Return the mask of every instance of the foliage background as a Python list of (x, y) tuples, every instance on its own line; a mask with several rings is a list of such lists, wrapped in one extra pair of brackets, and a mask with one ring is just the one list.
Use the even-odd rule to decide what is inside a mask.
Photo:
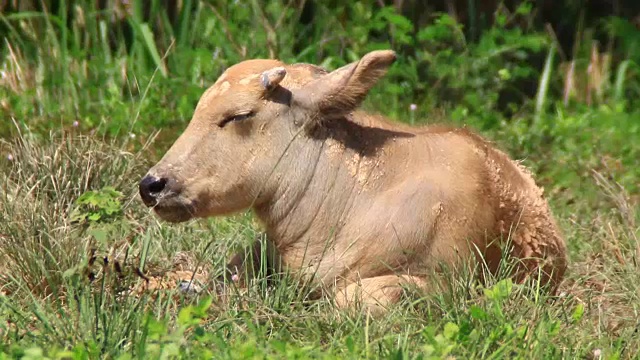
[[(634, 358), (638, 356), (638, 207), (640, 119), (638, 66), (640, 59), (640, 3), (632, 1), (503, 1), (491, 0), (401, 1), (237, 0), (231, 1), (161, 0), (36, 1), (0, 0), (0, 153), (1, 185), (0, 249), (0, 356), (32, 358), (157, 357), (163, 356), (248, 358), (255, 357), (373, 357), (410, 358), (541, 357)], [(161, 226), (140, 204), (135, 195), (137, 180), (184, 129), (200, 95), (228, 67), (247, 58), (276, 57), (288, 62), (310, 62), (334, 69), (381, 47), (396, 49), (400, 58), (363, 107), (415, 125), (444, 122), (473, 127), (530, 167), (543, 185), (568, 239), (572, 264), (560, 298), (551, 298), (497, 279), (493, 287), (479, 288), (453, 278), (459, 288), (440, 294), (431, 294), (396, 309), (383, 321), (374, 321), (361, 314), (340, 314), (325, 301), (307, 305), (293, 279), (284, 279), (274, 290), (263, 283), (235, 296), (228, 305), (204, 300), (228, 253), (258, 236), (259, 231), (250, 214), (198, 222), (176, 227)], [(161, 290), (123, 295), (122, 288), (136, 288), (150, 280)], [(185, 290), (183, 271), (204, 290), (194, 297)]]

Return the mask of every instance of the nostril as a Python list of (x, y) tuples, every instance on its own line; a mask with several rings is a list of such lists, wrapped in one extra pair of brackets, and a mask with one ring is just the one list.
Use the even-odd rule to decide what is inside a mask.
[(158, 178), (154, 176), (147, 175), (140, 181), (139, 186), (139, 192), (142, 199), (147, 206), (153, 206), (157, 204), (157, 198), (162, 191), (165, 190), (167, 183), (167, 178)]
[(164, 190), (165, 187), (167, 182), (166, 179), (162, 178), (161, 179), (157, 179), (149, 184), (148, 189), (150, 193), (158, 193)]

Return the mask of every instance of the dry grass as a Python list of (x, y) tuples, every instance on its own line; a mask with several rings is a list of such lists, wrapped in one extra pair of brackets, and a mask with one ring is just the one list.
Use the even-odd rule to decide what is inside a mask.
[[(91, 338), (114, 344), (124, 341), (128, 346), (113, 348), (111, 354), (119, 353), (141, 341), (134, 333), (144, 327), (145, 312), (173, 324), (180, 309), (210, 294), (217, 298), (213, 279), (220, 274), (229, 250), (254, 238), (257, 229), (247, 217), (174, 226), (161, 225), (137, 200), (134, 184), (147, 168), (142, 152), (129, 153), (120, 144), (66, 134), (44, 141), (25, 133), (19, 138), (2, 146), (14, 155), (14, 160), (3, 162), (0, 234), (0, 289), (3, 293), (0, 309), (9, 322), (2, 328), (3, 341), (16, 344), (33, 333), (41, 334), (32, 339), (44, 345), (81, 343)], [(232, 339), (227, 350), (240, 346), (248, 339), (281, 339), (302, 349), (307, 344), (321, 344), (333, 354), (349, 354), (342, 345), (349, 337), (369, 341), (360, 351), (389, 355), (398, 349), (411, 354), (439, 344), (424, 331), (439, 331), (448, 323), (474, 331), (449, 340), (453, 353), (462, 358), (528, 351), (543, 357), (555, 354), (593, 356), (593, 351), (630, 358), (638, 355), (637, 319), (640, 308), (638, 277), (638, 251), (637, 204), (622, 186), (603, 173), (593, 172), (593, 182), (607, 208), (590, 210), (591, 218), (572, 219), (566, 211), (561, 215), (573, 259), (559, 298), (554, 299), (527, 288), (516, 287), (502, 300), (492, 300), (482, 288), (468, 287), (472, 282), (451, 279), (452, 284), (468, 284), (453, 287), (439, 294), (425, 294), (391, 310), (387, 318), (374, 321), (358, 314), (337, 312), (327, 301), (306, 302), (295, 281), (286, 279), (271, 288), (260, 282), (245, 291), (231, 293), (224, 302), (214, 303), (203, 323), (208, 332)], [(99, 243), (83, 225), (70, 222), (75, 200), (88, 189), (98, 189), (106, 185), (113, 185), (125, 194), (124, 210), (119, 220), (127, 225), (113, 230), (105, 243)], [(584, 306), (584, 316), (571, 317), (579, 303)], [(82, 327), (78, 321), (103, 324), (97, 327)], [(516, 338), (512, 332), (526, 330), (528, 335)], [(483, 309), (485, 316), (473, 315), (473, 308)], [(96, 309), (87, 309), (84, 302), (100, 304)], [(183, 291), (187, 283), (193, 280), (193, 291)], [(123, 331), (105, 333), (114, 326), (121, 326)]]

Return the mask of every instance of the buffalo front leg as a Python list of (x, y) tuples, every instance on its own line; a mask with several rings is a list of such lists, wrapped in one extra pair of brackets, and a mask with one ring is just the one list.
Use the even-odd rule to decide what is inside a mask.
[(384, 313), (390, 305), (397, 303), (401, 298), (406, 288), (416, 287), (421, 288), (425, 287), (425, 281), (415, 276), (403, 275), (388, 275), (369, 278), (365, 278), (350, 284), (336, 292), (335, 299), (336, 305), (340, 308), (360, 308), (369, 312), (373, 315), (379, 315)]
[(262, 238), (258, 236), (254, 243), (236, 254), (229, 261), (226, 266), (225, 273), (217, 279), (222, 283), (228, 283), (245, 284), (252, 279), (264, 277), (268, 278), (280, 270), (280, 262), (274, 245), (267, 239)]

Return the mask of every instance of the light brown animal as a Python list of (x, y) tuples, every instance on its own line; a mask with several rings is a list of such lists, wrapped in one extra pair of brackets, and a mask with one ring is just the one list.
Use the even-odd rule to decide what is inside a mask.
[(491, 271), (495, 271), (502, 256), (500, 246), (511, 240), (513, 246), (510, 254), (522, 260), (513, 275), (520, 279), (535, 274), (554, 288), (562, 278), (566, 267), (566, 247), (540, 189), (526, 170), (480, 137), (466, 130), (441, 127), (412, 127), (390, 122), (383, 117), (356, 110), (370, 90), (396, 58), (393, 51), (373, 51), (356, 62), (329, 73), (315, 65), (303, 64), (288, 65), (276, 60), (248, 60), (231, 67), (203, 95), (187, 128), (158, 164), (154, 166), (140, 183), (141, 198), (163, 219), (173, 222), (226, 214), (252, 208), (265, 227), (270, 246), (274, 248), (283, 266), (296, 271), (334, 296), (337, 304), (344, 307), (359, 301), (372, 310), (379, 310), (400, 298), (403, 283), (426, 284), (427, 277), (443, 265), (455, 267), (476, 256), (481, 257)]

